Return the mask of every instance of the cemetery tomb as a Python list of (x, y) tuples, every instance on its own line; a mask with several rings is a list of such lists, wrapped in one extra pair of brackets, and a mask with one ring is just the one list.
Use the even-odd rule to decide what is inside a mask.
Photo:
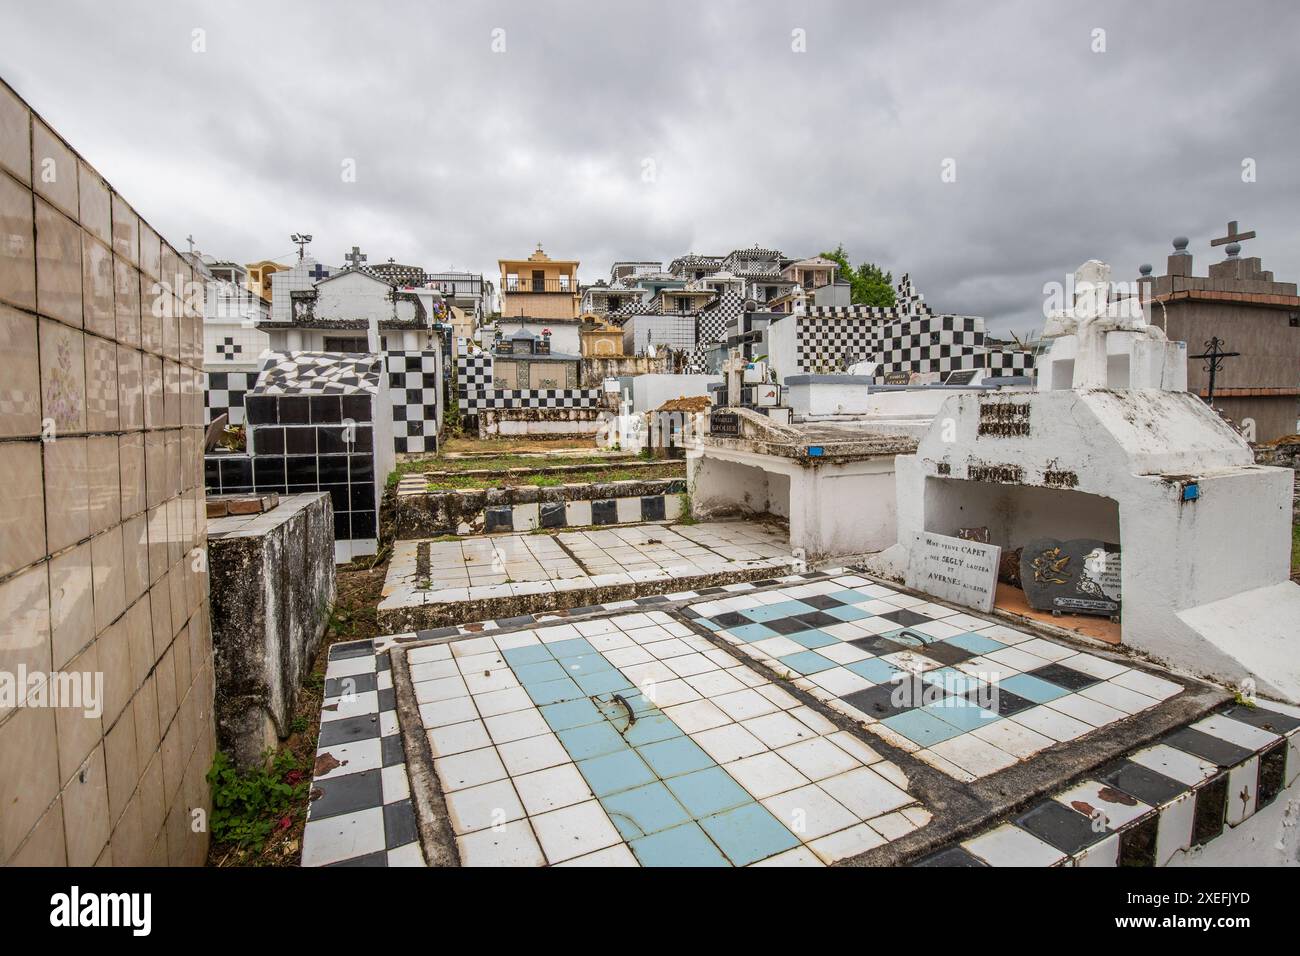
[[(1016, 847), (1040, 840), (1039, 862), (1133, 858), (1155, 846), (1145, 837), (1157, 816), (1198, 799), (1211, 819), (1218, 770), (1160, 798), (1148, 787), (1135, 813), (1105, 785), (1131, 789), (1152, 782), (1138, 771), (1111, 772), (1183, 748), (1221, 755), (1224, 771), (1261, 757), (1247, 746), (1286, 747), (1290, 731), (1245, 736), (1221, 717), (1232, 698), (1220, 689), (1139, 666), (1125, 657), (1050, 640), (844, 568), (443, 627), (336, 646), (331, 650), (314, 791), (303, 848), (305, 865), (873, 865), (962, 860), (988, 866), (1008, 858), (988, 849), (986, 859), (960, 842), (999, 826), (1033, 788), (1090, 826), (1077, 775), (1093, 767), (1095, 797), (1112, 800), (1095, 839), (1078, 838), (1076, 819), (1057, 820), (1051, 806), (1017, 822)], [(1294, 779), (1300, 756), (1278, 768), (1275, 755), (1253, 806), (1263, 808)], [(1165, 851), (1186, 850), (1192, 839), (1170, 831)], [(1212, 742), (1226, 735), (1239, 739), (1233, 750)]]

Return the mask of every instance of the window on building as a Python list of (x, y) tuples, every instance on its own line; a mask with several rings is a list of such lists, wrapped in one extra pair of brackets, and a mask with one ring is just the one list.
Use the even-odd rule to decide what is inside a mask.
[(325, 336), (324, 341), (324, 351), (331, 352), (369, 352), (368, 337), (364, 336), (349, 337), (337, 336)]

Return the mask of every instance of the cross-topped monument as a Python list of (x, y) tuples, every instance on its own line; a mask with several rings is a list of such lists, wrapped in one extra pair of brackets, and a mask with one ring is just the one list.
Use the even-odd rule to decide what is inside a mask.
[(1226, 250), (1229, 255), (1234, 257), (1240, 250), (1240, 243), (1246, 240), (1255, 238), (1257, 234), (1254, 230), (1242, 233), (1238, 231), (1238, 220), (1229, 221), (1226, 236), (1212, 239), (1210, 243), (1212, 247), (1228, 244), (1237, 245), (1236, 249), (1230, 248)]
[(1056, 338), (1074, 334), (1077, 343), (1072, 378), (1072, 389), (1105, 388), (1108, 382), (1108, 356), (1106, 338), (1109, 333), (1122, 331), (1141, 332), (1149, 338), (1159, 340), (1164, 338), (1160, 330), (1148, 325), (1142, 312), (1140, 301), (1135, 298), (1111, 299), (1110, 266), (1098, 260), (1088, 260), (1075, 273), (1073, 302), (1069, 309), (1051, 313), (1043, 333), (1043, 338)]
[(354, 245), (349, 253), (345, 254), (344, 258), (352, 268), (360, 268), (362, 264), (367, 261), (368, 256), (362, 253), (358, 246)]

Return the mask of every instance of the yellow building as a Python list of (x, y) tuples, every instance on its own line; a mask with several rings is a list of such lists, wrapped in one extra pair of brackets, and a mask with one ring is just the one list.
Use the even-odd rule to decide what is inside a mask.
[(274, 273), (281, 271), (287, 271), (290, 267), (267, 260), (246, 265), (247, 273), (246, 288), (269, 303), (272, 299), (272, 277)]
[(582, 357), (605, 356), (622, 356), (624, 352), (624, 334), (622, 329), (609, 323), (602, 317), (593, 313), (586, 313), (579, 318), (582, 323), (579, 331), (581, 343), (580, 353)]
[(580, 295), (577, 276), (578, 260), (553, 260), (543, 251), (540, 242), (535, 252), (525, 260), (499, 260), (503, 303), (501, 316), (508, 321), (521, 318), (567, 321), (575, 321), (579, 314)]

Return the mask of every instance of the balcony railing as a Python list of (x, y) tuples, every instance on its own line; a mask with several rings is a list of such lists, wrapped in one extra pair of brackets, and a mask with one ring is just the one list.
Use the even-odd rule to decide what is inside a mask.
[(504, 283), (503, 291), (508, 294), (534, 294), (553, 293), (576, 294), (576, 284), (568, 280), (552, 279), (539, 279), (520, 277), (518, 278), (507, 278)]

